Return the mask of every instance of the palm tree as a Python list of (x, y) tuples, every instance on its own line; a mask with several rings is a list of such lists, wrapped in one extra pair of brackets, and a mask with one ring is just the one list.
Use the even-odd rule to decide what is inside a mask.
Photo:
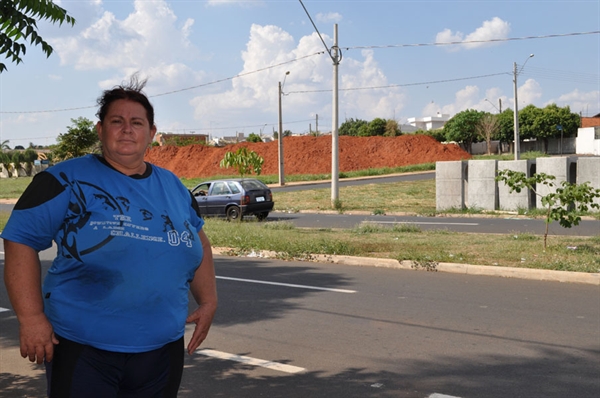
[(2, 151), (7, 150), (11, 149), (10, 148), (9, 144), (8, 146), (9, 140), (5, 140), (1, 142), (0, 143), (0, 150)]

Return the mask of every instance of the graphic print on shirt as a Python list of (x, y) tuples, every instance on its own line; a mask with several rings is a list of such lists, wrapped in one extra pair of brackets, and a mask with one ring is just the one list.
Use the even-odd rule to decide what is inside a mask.
[[(150, 210), (133, 206), (128, 198), (121, 196), (114, 196), (97, 185), (85, 181), (75, 180), (70, 180), (66, 174), (60, 173), (60, 177), (63, 181), (63, 186), (72, 193), (65, 218), (57, 236), (57, 241), (60, 255), (82, 261), (82, 257), (101, 248), (116, 238), (126, 238), (158, 243), (167, 243), (172, 246), (178, 246), (182, 243), (191, 248), (194, 236), (189, 227), (189, 223), (185, 220), (183, 232), (179, 232), (168, 214), (161, 214), (160, 219), (156, 220)], [(156, 235), (159, 220), (163, 220), (162, 227), (164, 234)], [(87, 229), (86, 238), (82, 240), (81, 233)]]

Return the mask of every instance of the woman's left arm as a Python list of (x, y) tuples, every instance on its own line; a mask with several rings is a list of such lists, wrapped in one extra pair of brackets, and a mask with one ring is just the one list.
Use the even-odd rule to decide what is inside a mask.
[(198, 234), (203, 247), (204, 253), (203, 259), (200, 266), (196, 271), (193, 279), (190, 284), (190, 289), (195, 300), (198, 304), (198, 308), (187, 318), (186, 322), (197, 324), (187, 348), (188, 353), (191, 354), (197, 349), (207, 336), (217, 308), (217, 296), (215, 272), (211, 245), (204, 231), (202, 229)]

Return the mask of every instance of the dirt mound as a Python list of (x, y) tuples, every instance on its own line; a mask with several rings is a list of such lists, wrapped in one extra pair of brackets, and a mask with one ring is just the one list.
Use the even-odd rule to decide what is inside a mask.
[[(339, 136), (339, 172), (345, 172), (375, 168), (394, 167), (439, 161), (470, 159), (470, 155), (455, 144), (443, 145), (429, 136), (419, 135), (405, 135), (397, 137), (361, 137)], [(242, 143), (219, 147), (212, 147), (201, 145), (192, 145), (183, 147), (169, 146), (155, 147), (148, 150), (145, 160), (170, 170), (180, 177), (191, 178), (228, 174), (232, 174), (232, 170), (226, 170), (219, 167), (220, 162), (227, 152), (234, 152), (241, 147), (246, 147), (264, 158), (263, 175), (278, 174), (278, 143), (276, 141), (267, 143)], [(305, 174), (329, 174), (331, 170), (331, 136), (304, 137), (287, 137), (283, 138), (284, 154), (284, 175)]]

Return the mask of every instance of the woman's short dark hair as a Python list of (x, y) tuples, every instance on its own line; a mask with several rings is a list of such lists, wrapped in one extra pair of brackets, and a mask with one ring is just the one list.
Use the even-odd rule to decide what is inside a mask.
[(96, 115), (102, 124), (109, 108), (109, 107), (114, 101), (123, 99), (136, 102), (140, 104), (145, 108), (150, 126), (154, 126), (154, 109), (147, 97), (142, 91), (148, 81), (146, 79), (139, 81), (137, 74), (134, 74), (130, 79), (129, 83), (113, 87), (112, 89), (103, 91), (102, 95), (98, 98), (97, 103), (100, 107)]

